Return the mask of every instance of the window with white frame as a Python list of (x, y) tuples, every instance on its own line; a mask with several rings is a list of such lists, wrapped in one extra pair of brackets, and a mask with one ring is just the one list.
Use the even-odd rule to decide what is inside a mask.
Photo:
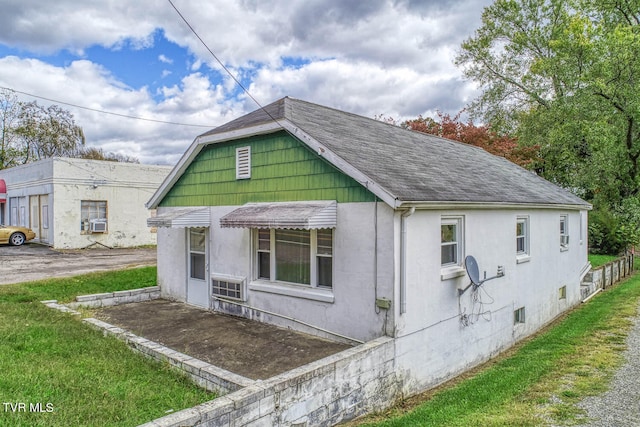
[(332, 288), (333, 229), (311, 230), (275, 229), (258, 229), (255, 233), (255, 247), (256, 279), (307, 285), (313, 287)]
[(568, 219), (568, 215), (565, 214), (560, 216), (560, 243), (561, 249), (565, 249), (568, 248), (569, 242)]
[(441, 222), (441, 266), (446, 267), (460, 265), (462, 264), (463, 252), (463, 217), (459, 216), (454, 217), (442, 217)]
[(90, 232), (90, 220), (107, 219), (107, 201), (99, 201), (81, 200), (81, 231), (86, 232)]
[(516, 255), (521, 256), (529, 255), (529, 217), (525, 216), (518, 216), (516, 224)]
[(206, 230), (203, 228), (189, 228), (189, 262), (190, 278), (194, 279), (205, 280), (206, 270)]
[(270, 280), (271, 276), (270, 262), (271, 242), (271, 230), (267, 229), (259, 229), (257, 232), (257, 278)]

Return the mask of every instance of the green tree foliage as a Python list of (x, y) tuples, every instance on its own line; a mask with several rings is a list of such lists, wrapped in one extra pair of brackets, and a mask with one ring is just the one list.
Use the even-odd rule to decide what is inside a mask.
[(483, 11), (482, 26), (463, 44), (456, 60), (467, 77), (480, 85), (482, 94), (468, 107), (471, 115), (517, 135), (521, 144), (540, 147), (540, 162), (534, 166), (538, 173), (594, 203), (597, 210), (591, 217), (600, 223), (602, 231), (615, 222), (618, 230), (623, 230), (630, 239), (618, 245), (624, 247), (638, 242), (638, 217), (629, 213), (640, 208), (638, 201), (640, 190), (640, 83), (640, 0), (497, 0)]
[(50, 157), (56, 156), (77, 157), (85, 143), (84, 135), (81, 127), (76, 124), (71, 113), (56, 105), (44, 107), (34, 102), (19, 102), (14, 92), (6, 90), (0, 90), (0, 123), (1, 127), (0, 164), (0, 169), (15, 166)]
[(21, 109), (19, 117), (19, 124), (14, 130), (22, 145), (24, 163), (51, 157), (74, 157), (85, 142), (84, 134), (81, 128), (75, 124), (72, 114), (56, 105), (52, 105), (46, 108), (37, 104), (37, 102), (21, 103)]
[(81, 127), (76, 124), (71, 113), (56, 105), (44, 107), (34, 102), (20, 102), (15, 93), (6, 89), (0, 89), (0, 170), (50, 157), (69, 157), (132, 163), (139, 163), (138, 159), (134, 157), (108, 152), (96, 147), (86, 147), (84, 134)]

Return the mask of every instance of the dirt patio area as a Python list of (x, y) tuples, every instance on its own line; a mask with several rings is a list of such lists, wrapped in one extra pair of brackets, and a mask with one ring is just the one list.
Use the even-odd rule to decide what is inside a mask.
[[(266, 324), (200, 309), (182, 303), (157, 300), (150, 302), (127, 304), (96, 310), (95, 317), (178, 351), (250, 379), (265, 379), (341, 351), (350, 346)], [(0, 245), (0, 285), (50, 278), (65, 277), (93, 272), (137, 267), (156, 264), (156, 248), (111, 249), (97, 248), (78, 250), (54, 250), (46, 246), (31, 243), (19, 247)]]
[(94, 311), (94, 317), (127, 330), (137, 335), (159, 343), (165, 346), (250, 379), (265, 379), (349, 348), (350, 346), (267, 324), (204, 310), (181, 303), (162, 300), (155, 300), (147, 302), (126, 304), (101, 309)]

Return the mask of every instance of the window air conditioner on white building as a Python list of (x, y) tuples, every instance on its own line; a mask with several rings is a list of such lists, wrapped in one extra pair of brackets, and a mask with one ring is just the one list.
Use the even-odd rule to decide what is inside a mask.
[(107, 230), (107, 220), (105, 219), (94, 219), (90, 220), (90, 232), (93, 233), (105, 233)]

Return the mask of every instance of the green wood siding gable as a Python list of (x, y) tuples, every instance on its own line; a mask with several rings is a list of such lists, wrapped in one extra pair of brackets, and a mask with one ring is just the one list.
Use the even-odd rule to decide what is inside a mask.
[[(338, 170), (296, 139), (284, 132), (279, 132), (274, 134), (262, 135), (239, 140), (209, 145), (202, 150), (162, 200), (160, 206), (170, 207), (185, 206), (231, 206), (242, 205), (249, 202), (266, 202), (320, 200), (335, 200), (339, 202), (366, 202), (375, 200), (375, 196), (358, 182)], [(251, 146), (251, 179), (236, 180), (236, 148)]]

